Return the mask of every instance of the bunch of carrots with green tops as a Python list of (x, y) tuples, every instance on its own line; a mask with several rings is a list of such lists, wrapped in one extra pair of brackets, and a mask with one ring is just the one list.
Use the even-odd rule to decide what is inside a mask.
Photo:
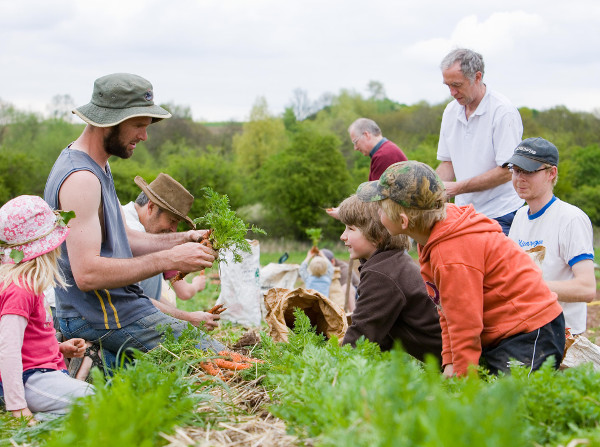
[[(209, 187), (201, 189), (204, 191), (207, 205), (207, 211), (205, 215), (199, 218), (193, 219), (193, 223), (209, 230), (204, 239), (199, 242), (218, 251), (222, 249), (230, 250), (233, 254), (234, 262), (242, 262), (242, 252), (251, 253), (251, 247), (249, 243), (246, 239), (246, 234), (250, 231), (255, 233), (266, 234), (265, 231), (253, 225), (249, 226), (229, 207), (229, 199), (227, 195), (220, 195)], [(184, 275), (180, 273), (171, 280), (174, 282), (183, 279)], [(217, 259), (216, 263), (221, 262), (221, 259)]]

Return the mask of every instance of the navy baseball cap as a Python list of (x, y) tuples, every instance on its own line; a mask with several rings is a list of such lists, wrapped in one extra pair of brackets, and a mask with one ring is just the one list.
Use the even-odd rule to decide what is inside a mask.
[(506, 167), (509, 165), (514, 165), (526, 171), (534, 171), (540, 168), (544, 165), (558, 166), (559, 156), (558, 150), (554, 144), (540, 137), (524, 139), (516, 148), (512, 157), (501, 166)]

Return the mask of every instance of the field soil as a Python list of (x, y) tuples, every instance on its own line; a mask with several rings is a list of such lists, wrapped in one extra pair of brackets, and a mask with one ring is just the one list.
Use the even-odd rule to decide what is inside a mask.
[(598, 291), (596, 297), (592, 302), (588, 304), (587, 309), (587, 329), (584, 335), (593, 342), (600, 345), (600, 291)]

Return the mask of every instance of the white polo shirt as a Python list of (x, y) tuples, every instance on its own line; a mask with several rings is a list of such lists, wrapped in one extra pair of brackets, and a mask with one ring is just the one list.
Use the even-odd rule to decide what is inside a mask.
[[(456, 180), (460, 181), (477, 176), (505, 163), (513, 154), (514, 150), (522, 140), (523, 128), (519, 111), (503, 96), (487, 87), (486, 92), (476, 110), (467, 121), (464, 107), (455, 100), (448, 104), (443, 114), (437, 155), (438, 161), (452, 161)], [(499, 217), (516, 210), (525, 202), (517, 195), (510, 181), (506, 183), (485, 191), (462, 194), (455, 197), (455, 203), (460, 206), (472, 204), (477, 211), (492, 218)]]

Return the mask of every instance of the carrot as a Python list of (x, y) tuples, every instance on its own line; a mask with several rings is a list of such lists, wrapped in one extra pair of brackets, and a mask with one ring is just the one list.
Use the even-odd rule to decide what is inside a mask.
[(220, 314), (226, 310), (228, 309), (223, 307), (222, 308), (223, 304), (219, 304), (217, 305), (216, 305), (207, 312), (209, 313), (218, 315)]
[(206, 372), (211, 375), (223, 378), (223, 375), (221, 369), (214, 362), (210, 361), (206, 362), (202, 362), (200, 363), (200, 367)]
[(218, 367), (226, 369), (235, 371), (248, 369), (249, 368), (253, 366), (251, 364), (243, 363), (238, 363), (230, 361), (223, 359), (215, 359), (214, 361)]
[(236, 352), (230, 351), (220, 351), (218, 354), (221, 356), (226, 357), (230, 357), (234, 362), (238, 362), (243, 363), (241, 362), (260, 363), (264, 363), (264, 361), (262, 360), (248, 357)]
[[(208, 230), (201, 240), (197, 241), (198, 242), (210, 248), (213, 248), (211, 243), (208, 238), (212, 230)], [(173, 284), (178, 281), (183, 280), (187, 273), (179, 272), (178, 271), (177, 275), (170, 279), (170, 284)]]

